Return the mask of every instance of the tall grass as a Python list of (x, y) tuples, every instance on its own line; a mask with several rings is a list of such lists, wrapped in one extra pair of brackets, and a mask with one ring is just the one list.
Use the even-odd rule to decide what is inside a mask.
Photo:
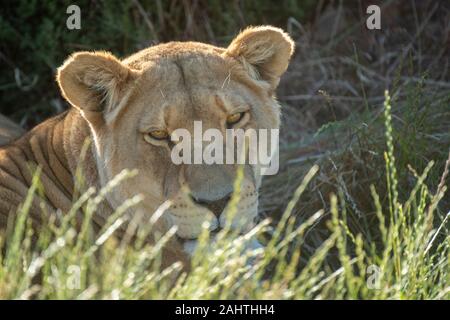
[[(342, 193), (332, 194), (329, 200), (331, 214), (328, 224), (330, 235), (304, 263), (300, 265), (304, 236), (324, 214), (324, 210), (320, 210), (298, 226), (292, 211), (318, 170), (317, 166), (312, 167), (294, 193), (285, 211), (274, 230), (270, 230), (269, 220), (263, 220), (247, 234), (239, 235), (225, 227), (212, 242), (206, 227), (199, 238), (190, 272), (184, 272), (179, 262), (165, 268), (160, 267), (162, 248), (174, 234), (174, 228), (151, 244), (145, 241), (155, 222), (155, 217), (133, 229), (134, 240), (115, 237), (115, 231), (127, 223), (133, 225), (124, 213), (140, 201), (140, 196), (128, 200), (109, 218), (100, 230), (94, 232), (93, 221), (97, 207), (114, 186), (136, 173), (125, 171), (101, 190), (88, 189), (74, 204), (73, 209), (59, 221), (54, 217), (33, 229), (28, 214), (31, 201), (39, 188), (39, 172), (37, 172), (27, 198), (6, 232), (0, 236), (0, 298), (7, 299), (220, 299), (448, 299), (450, 295), (450, 271), (448, 263), (450, 252), (450, 237), (448, 230), (449, 212), (439, 224), (434, 223), (436, 208), (446, 192), (446, 172), (434, 194), (424, 182), (433, 164), (429, 163), (424, 172), (416, 175), (417, 180), (406, 201), (401, 201), (398, 195), (398, 175), (394, 150), (390, 95), (386, 93), (384, 107), (386, 146), (385, 158), (387, 206), (383, 206), (374, 185), (370, 190), (377, 217), (380, 240), (372, 243), (361, 235), (351, 231), (347, 224), (346, 198)], [(251, 243), (269, 233), (270, 237), (263, 248), (251, 249)], [(239, 200), (239, 177), (228, 214), (237, 214), (234, 202)], [(338, 259), (337, 267), (332, 269), (324, 261), (331, 255)], [(76, 231), (78, 211), (83, 213), (81, 227)]]

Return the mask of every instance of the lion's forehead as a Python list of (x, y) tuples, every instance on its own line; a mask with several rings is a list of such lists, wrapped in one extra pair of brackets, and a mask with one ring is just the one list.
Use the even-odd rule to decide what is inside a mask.
[(204, 45), (195, 43), (189, 48), (182, 47), (182, 51), (178, 52), (174, 49), (179, 49), (176, 44), (163, 46), (159, 49), (145, 50), (125, 60), (128, 65), (141, 70), (140, 76), (136, 82), (132, 97), (125, 107), (126, 111), (120, 121), (130, 128), (130, 119), (138, 119), (138, 126), (141, 133), (153, 128), (163, 128), (172, 131), (179, 128), (192, 129), (194, 121), (203, 121), (203, 129), (214, 128), (220, 128), (225, 116), (245, 109), (253, 113), (251, 126), (264, 128), (276, 126), (279, 112), (272, 107), (273, 102), (264, 90), (260, 90), (247, 76), (243, 76), (235, 61), (223, 57), (218, 48), (211, 46), (196, 48)]
[(136, 69), (140, 69), (147, 62), (151, 60), (164, 59), (170, 59), (182, 57), (197, 56), (219, 56), (224, 52), (223, 48), (218, 47), (208, 44), (196, 42), (181, 42), (174, 41), (152, 46), (151, 46), (133, 54), (122, 61), (124, 63)]
[(230, 74), (230, 66), (223, 60), (205, 56), (190, 55), (192, 56), (187, 56), (168, 58), (162, 58), (148, 62), (146, 67), (142, 72), (142, 76), (141, 85), (149, 84), (153, 88), (172, 90), (192, 90), (197, 87), (215, 88), (216, 90), (225, 86)]
[[(144, 130), (148, 128), (155, 127), (163, 123), (168, 126), (168, 129), (175, 129), (181, 126), (183, 127), (195, 120), (206, 121), (203, 125), (208, 126), (207, 121), (224, 115), (233, 113), (244, 109), (249, 110), (264, 103), (264, 100), (259, 98), (251, 92), (246, 90), (245, 86), (237, 82), (223, 86), (221, 81), (217, 81), (219, 76), (209, 81), (185, 82), (180, 79), (179, 71), (175, 68), (173, 72), (169, 73), (168, 77), (161, 77), (160, 81), (154, 82), (150, 80), (146, 80), (142, 81), (138, 96), (133, 102), (134, 106), (128, 106), (129, 110), (135, 108), (142, 114), (139, 118), (141, 122), (140, 126)], [(255, 108), (254, 112), (258, 112), (258, 108)], [(263, 115), (270, 116), (267, 112)]]

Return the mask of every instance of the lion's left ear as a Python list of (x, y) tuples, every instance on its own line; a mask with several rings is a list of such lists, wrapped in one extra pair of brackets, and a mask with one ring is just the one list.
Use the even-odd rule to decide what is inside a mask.
[(291, 57), (294, 51), (295, 44), (289, 35), (282, 30), (271, 26), (261, 26), (257, 27), (250, 27), (241, 32), (231, 43), (224, 53), (239, 60), (247, 70), (252, 77), (259, 80), (265, 80), (271, 85), (272, 89), (275, 89), (282, 74), (286, 71)]
[(107, 52), (78, 52), (69, 57), (62, 66), (58, 68), (57, 81), (63, 95), (70, 104), (83, 111), (84, 114), (91, 114), (95, 113), (102, 114), (104, 118), (107, 118), (115, 113), (130, 84), (136, 77), (136, 72), (132, 70), (111, 54)]

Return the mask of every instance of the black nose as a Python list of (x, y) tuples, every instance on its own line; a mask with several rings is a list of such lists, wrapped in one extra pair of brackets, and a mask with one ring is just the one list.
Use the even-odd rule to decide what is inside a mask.
[(220, 199), (216, 200), (206, 200), (197, 198), (191, 195), (192, 201), (198, 205), (204, 206), (214, 213), (214, 214), (218, 219), (226, 206), (231, 197), (231, 194), (229, 194), (224, 197)]

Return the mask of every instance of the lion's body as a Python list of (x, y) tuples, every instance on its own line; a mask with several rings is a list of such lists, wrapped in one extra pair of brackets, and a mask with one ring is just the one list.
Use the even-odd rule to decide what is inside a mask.
[[(42, 169), (40, 181), (43, 187), (43, 195), (48, 211), (53, 212), (59, 209), (66, 212), (71, 208), (75, 173), (83, 143), (90, 134), (87, 124), (76, 110), (72, 109), (42, 123), (26, 134), (0, 147), (0, 227), (5, 225), (10, 213), (14, 213), (25, 197), (31, 184), (34, 173), (38, 166)], [(91, 184), (95, 184), (96, 176), (95, 164), (92, 163), (92, 154), (87, 154), (84, 169), (89, 172), (86, 176)], [(38, 220), (42, 211), (37, 197), (31, 209), (30, 216)]]
[[(237, 164), (175, 164), (171, 158), (172, 142), (167, 137), (179, 127), (193, 133), (194, 121), (201, 121), (205, 130), (211, 128), (224, 135), (227, 127), (247, 129), (279, 129), (280, 108), (274, 96), (280, 77), (286, 69), (293, 50), (293, 43), (282, 30), (270, 27), (248, 28), (235, 38), (227, 49), (194, 42), (173, 42), (145, 49), (121, 61), (106, 52), (81, 52), (70, 57), (58, 71), (57, 80), (63, 95), (72, 106), (70, 110), (44, 122), (29, 132), (0, 149), (0, 228), (4, 227), (10, 216), (24, 199), (31, 184), (33, 169), (40, 167), (46, 210), (67, 212), (73, 203), (76, 168), (81, 161), (87, 186), (101, 188), (124, 169), (137, 169), (140, 174), (124, 181), (107, 194), (105, 204), (97, 210), (98, 217), (107, 217), (126, 200), (137, 194), (144, 195), (144, 200), (135, 208), (148, 220), (158, 208), (169, 200), (171, 204), (158, 227), (178, 226), (178, 237), (185, 239), (195, 239), (201, 231), (202, 222), (210, 220), (212, 230), (226, 224), (225, 207), (232, 191), (237, 168)], [(258, 204), (258, 190), (261, 178), (258, 166), (245, 164), (242, 185), (242, 195), (237, 207), (239, 213), (231, 222), (232, 227), (247, 230), (253, 226)], [(38, 220), (42, 210), (37, 198), (29, 214)], [(88, 137), (93, 142), (82, 160), (81, 151)]]

